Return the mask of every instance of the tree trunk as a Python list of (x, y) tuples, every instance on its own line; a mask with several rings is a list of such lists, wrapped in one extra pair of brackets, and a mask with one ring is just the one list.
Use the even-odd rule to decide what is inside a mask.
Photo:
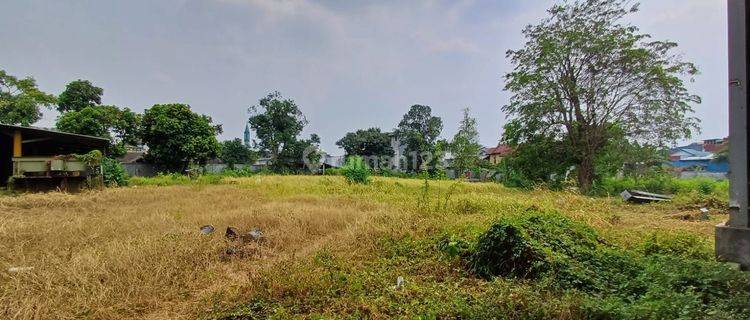
[(577, 171), (578, 177), (578, 186), (580, 191), (585, 194), (589, 192), (592, 185), (593, 180), (594, 176), (594, 162), (592, 157), (586, 154), (578, 165)]

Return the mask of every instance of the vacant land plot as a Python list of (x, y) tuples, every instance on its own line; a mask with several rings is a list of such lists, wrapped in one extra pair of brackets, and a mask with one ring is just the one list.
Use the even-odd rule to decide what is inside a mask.
[[(580, 294), (543, 289), (545, 284), (510, 279), (482, 280), (467, 272), (461, 259), (443, 254), (436, 244), (450, 238), (473, 241), (496, 220), (530, 208), (555, 211), (595, 228), (607, 242), (632, 250), (658, 235), (683, 232), (695, 235), (697, 255), (710, 254), (714, 224), (726, 219), (721, 208), (712, 208), (708, 220), (696, 219), (699, 208), (712, 199), (692, 195), (668, 204), (629, 205), (616, 198), (591, 198), (565, 192), (511, 190), (495, 184), (472, 184), (456, 182), (377, 178), (369, 185), (347, 185), (341, 177), (262, 176), (247, 178), (224, 179), (218, 183), (128, 187), (74, 195), (55, 193), (0, 197), (0, 318), (182, 319), (233, 317), (367, 317), (468, 316), (487, 308), (513, 319), (534, 315), (541, 317), (574, 318), (580, 315)], [(249, 243), (228, 254), (226, 249), (235, 247), (223, 235), (227, 225), (246, 231), (259, 227), (267, 241)], [(200, 234), (199, 227), (210, 224), (218, 231), (208, 235)], [(403, 285), (397, 286), (398, 277), (403, 277)]]

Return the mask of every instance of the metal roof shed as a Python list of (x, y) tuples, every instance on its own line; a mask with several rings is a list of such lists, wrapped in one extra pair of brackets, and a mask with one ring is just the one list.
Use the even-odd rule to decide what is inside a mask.
[(61, 132), (48, 129), (12, 125), (0, 124), (0, 185), (4, 185), (12, 175), (13, 167), (13, 158), (34, 157), (52, 157), (57, 155), (82, 154), (95, 150), (104, 151), (109, 145), (109, 140), (105, 138)]

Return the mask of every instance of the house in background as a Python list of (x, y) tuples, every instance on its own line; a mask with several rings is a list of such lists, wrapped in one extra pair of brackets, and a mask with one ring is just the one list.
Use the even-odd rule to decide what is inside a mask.
[(499, 145), (495, 147), (489, 147), (484, 149), (484, 159), (488, 160), (490, 164), (496, 165), (500, 163), (504, 157), (508, 156), (512, 152), (512, 148), (506, 145)]
[(703, 143), (703, 150), (707, 152), (715, 153), (721, 151), (724, 147), (728, 146), (728, 138), (724, 138), (722, 139), (712, 139), (704, 140)]
[(695, 160), (707, 158), (712, 158), (713, 153), (700, 150), (696, 150), (690, 147), (684, 146), (686, 147), (678, 147), (671, 150), (670, 149), (669, 160), (671, 162), (690, 159)]
[(728, 138), (721, 139), (711, 139), (705, 140), (701, 143), (696, 143), (671, 149), (669, 155), (669, 164), (679, 172), (681, 177), (706, 176), (721, 178), (725, 177), (729, 169), (728, 161), (725, 159), (717, 159), (715, 152), (720, 151), (727, 146)]

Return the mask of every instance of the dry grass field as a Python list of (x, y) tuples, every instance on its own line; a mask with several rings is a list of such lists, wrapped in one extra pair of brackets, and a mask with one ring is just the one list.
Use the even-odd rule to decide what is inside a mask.
[[(695, 214), (704, 199), (682, 198), (668, 204), (629, 205), (616, 198), (590, 198), (566, 192), (514, 190), (493, 184), (377, 178), (369, 185), (349, 185), (340, 177), (286, 176), (259, 176), (247, 178), (227, 178), (216, 184), (190, 183), (182, 185), (115, 188), (73, 195), (59, 193), (0, 196), (0, 319), (145, 319), (252, 318), (253, 314), (282, 318), (411, 317), (468, 308), (491, 297), (510, 319), (521, 317), (521, 312), (544, 303), (555, 318), (575, 318), (576, 295), (555, 296), (534, 290), (530, 283), (507, 280), (487, 282), (467, 275), (458, 261), (442, 257), (433, 247), (439, 237), (449, 234), (473, 239), (497, 219), (530, 207), (556, 211), (594, 227), (606, 240), (627, 248), (635, 247), (652, 234), (685, 231), (699, 236), (710, 251), (714, 224), (727, 218), (719, 209), (712, 209), (709, 222), (680, 218)], [(246, 231), (259, 227), (267, 241), (247, 243), (238, 248), (240, 253), (228, 255), (226, 249), (235, 246), (223, 238), (227, 225)], [(214, 225), (217, 231), (206, 236), (199, 232), (200, 225)], [(398, 276), (404, 277), (404, 288), (394, 288)], [(10, 272), (11, 268), (33, 267)]]

